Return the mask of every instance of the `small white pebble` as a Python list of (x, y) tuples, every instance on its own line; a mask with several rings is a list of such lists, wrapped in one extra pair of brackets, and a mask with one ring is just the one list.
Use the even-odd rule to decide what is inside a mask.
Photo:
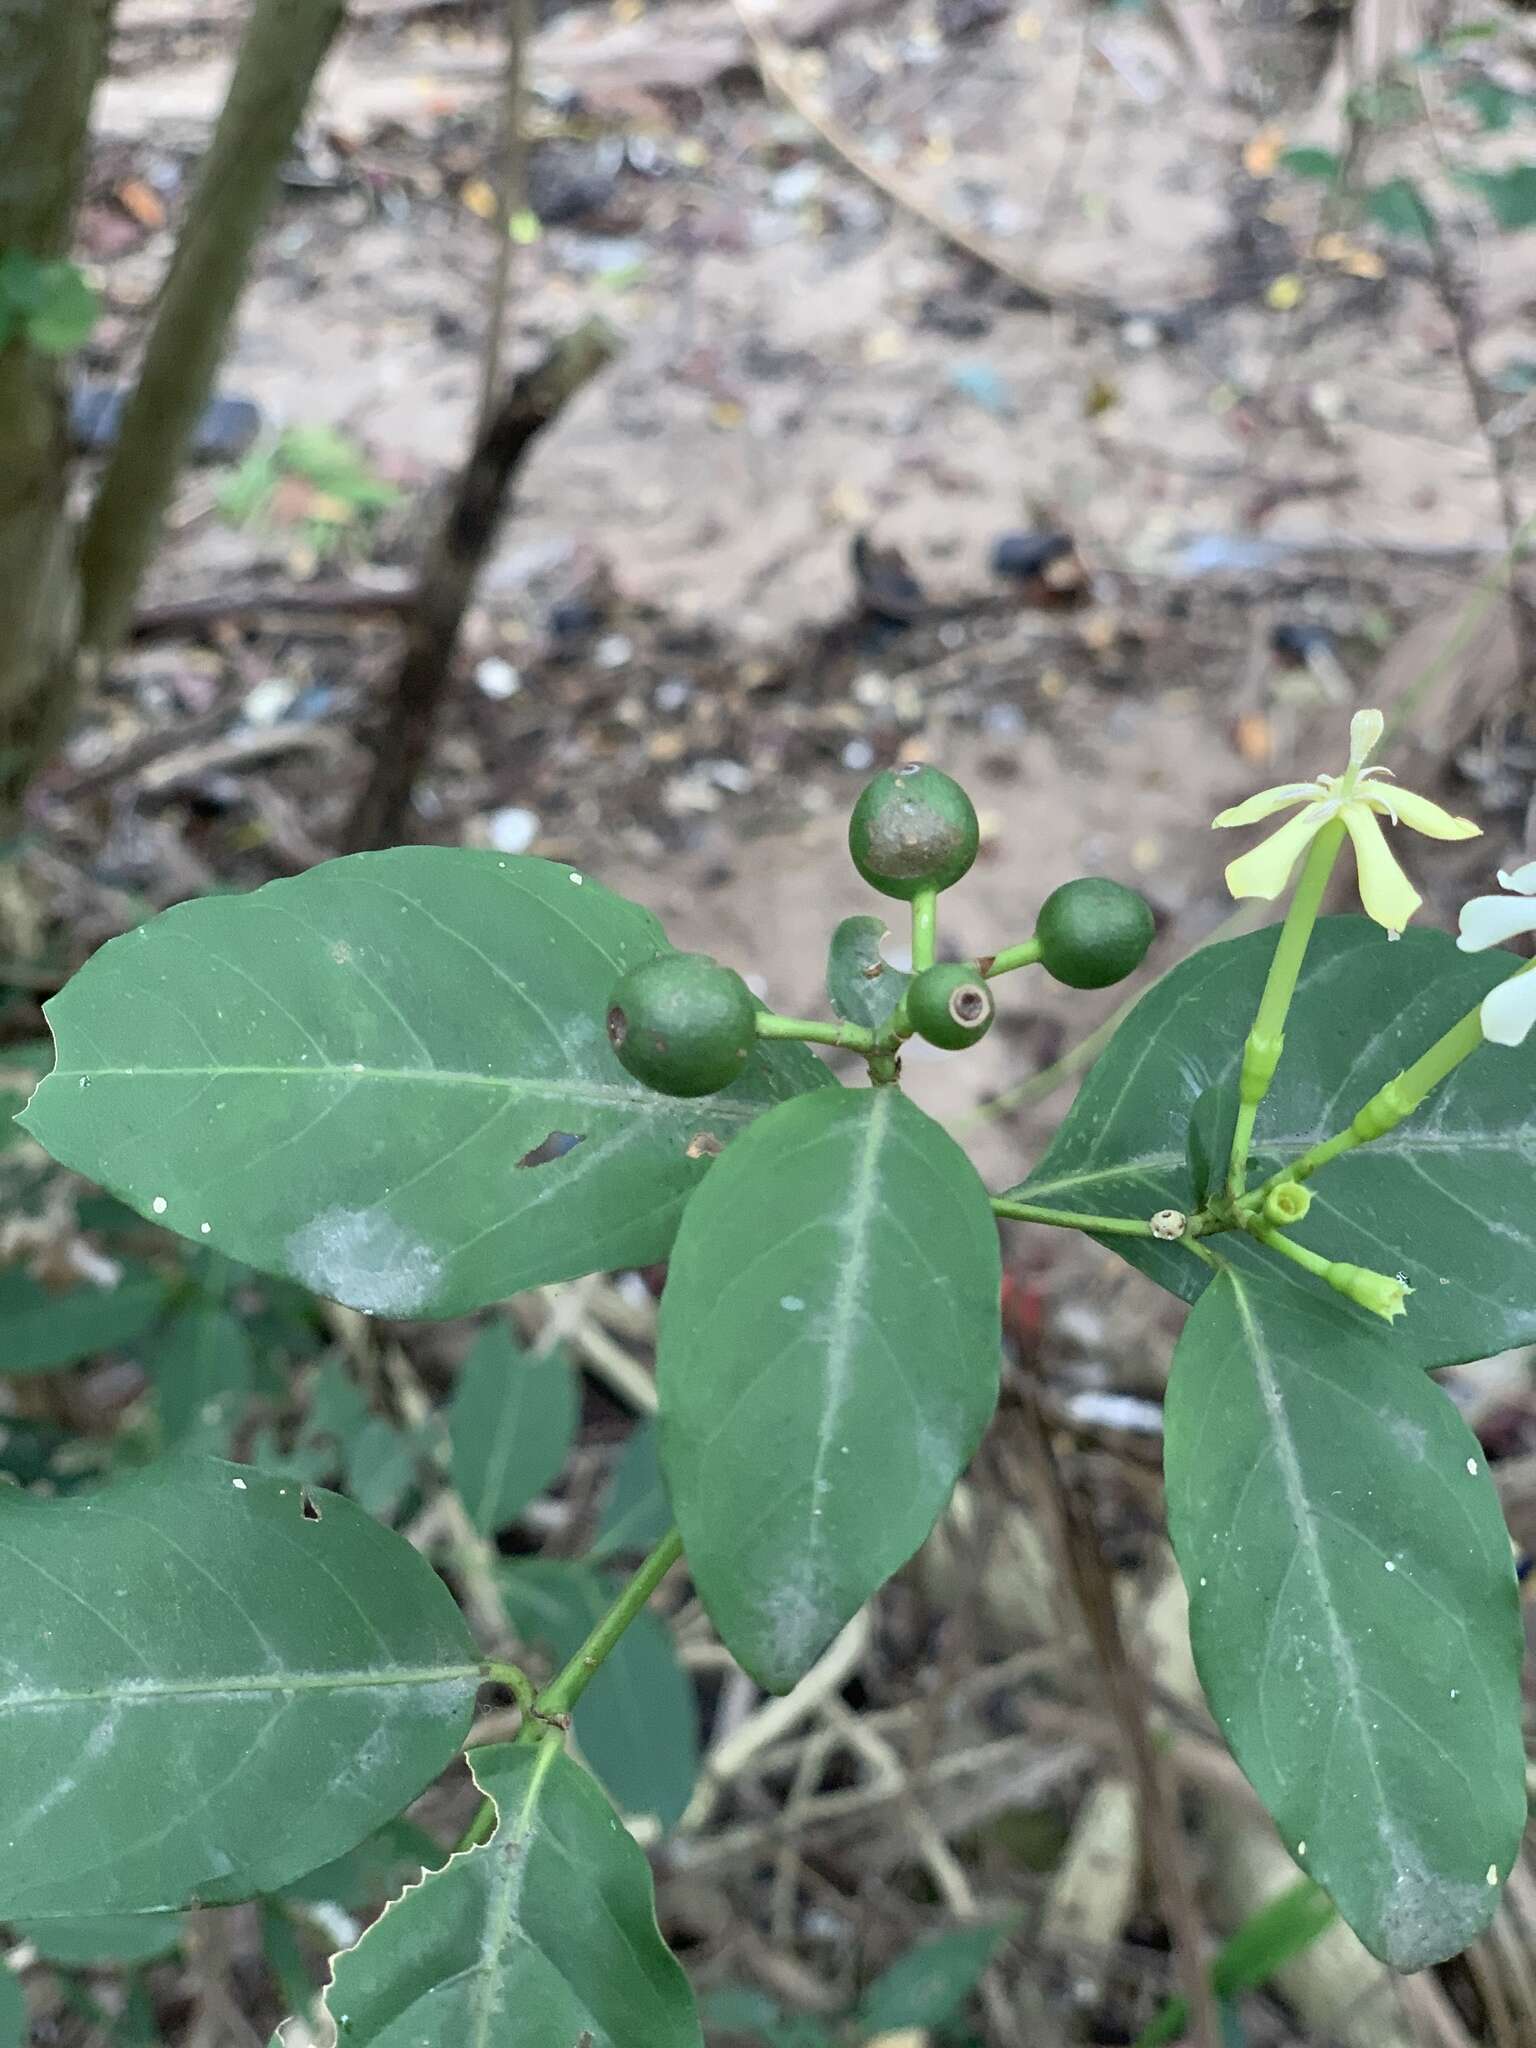
[(168, 1200), (162, 1196), (155, 1196), (152, 1201), (152, 1210), (155, 1215), (163, 1215), (168, 1209)]
[(235, 1478), (231, 1483), (236, 1490), (247, 1491), (247, 1484), (242, 1478)]

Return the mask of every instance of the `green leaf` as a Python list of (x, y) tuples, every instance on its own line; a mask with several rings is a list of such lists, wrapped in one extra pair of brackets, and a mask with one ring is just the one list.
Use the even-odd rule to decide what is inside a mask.
[(1500, 229), (1512, 232), (1536, 226), (1536, 162), (1515, 165), (1502, 173), (1474, 175), (1465, 180), (1482, 194)]
[(1473, 75), (1456, 87), (1453, 96), (1471, 108), (1485, 132), (1502, 132), (1509, 128), (1517, 115), (1531, 111), (1536, 102), (1530, 94), (1513, 91), (1482, 75)]
[(1408, 178), (1396, 177), (1370, 189), (1365, 193), (1366, 209), (1370, 218), (1390, 233), (1430, 241), (1434, 231), (1434, 217), (1416, 185)]
[(16, 1938), (32, 1942), (45, 1960), (67, 1967), (84, 1968), (109, 1965), (131, 1966), (143, 1964), (171, 1954), (179, 1947), (185, 1931), (185, 1918), (178, 1913), (108, 1915), (83, 1919), (12, 1923)]
[(463, 1363), (448, 1414), (453, 1481), (476, 1528), (489, 1536), (514, 1522), (525, 1507), (561, 1473), (575, 1435), (578, 1412), (576, 1377), (560, 1353), (530, 1359), (515, 1343), (505, 1321), (498, 1320), (484, 1327)]
[(60, 355), (73, 351), (87, 339), (100, 309), (96, 295), (75, 266), (65, 261), (44, 261), (15, 248), (0, 253), (0, 345), (19, 332), (41, 354)]
[[(1536, 1340), (1536, 1291), (1528, 1284), (1536, 1249), (1536, 1149), (1529, 1120), (1536, 1093), (1535, 1037), (1522, 1048), (1483, 1047), (1438, 1088), (1423, 1109), (1386, 1137), (1343, 1156), (1312, 1180), (1312, 1212), (1292, 1234), (1320, 1253), (1406, 1276), (1416, 1290), (1392, 1336), (1395, 1357), (1404, 1365), (1440, 1367)], [(1186, 1127), (1208, 1089), (1235, 1090), (1242, 1048), (1274, 945), (1274, 930), (1203, 948), (1157, 984), (1122, 1022), (1036, 1169), (1014, 1193), (1026, 1200), (1093, 1213), (1145, 1218), (1164, 1206), (1187, 1211), (1198, 1205), (1186, 1155)], [(1508, 953), (1462, 954), (1445, 933), (1410, 930), (1395, 944), (1362, 917), (1319, 921), (1287, 1024), (1284, 1058), (1257, 1122), (1255, 1179), (1345, 1126), (1367, 1099), (1479, 1001), (1515, 964)], [(1185, 1299), (1194, 1299), (1210, 1275), (1180, 1246), (1120, 1236), (1107, 1242), (1127, 1260)], [(1229, 1234), (1212, 1242), (1244, 1270), (1272, 1268), (1274, 1256)]]
[(4, 1963), (0, 1961), (0, 2048), (25, 2048), (27, 2029), (27, 2011), (25, 1995), (21, 1982)]
[(1457, 1953), (1489, 1923), (1519, 1847), (1526, 1811), (1519, 1675), (1524, 1640), (1509, 1542), (1480, 1448), (1441, 1388), (1401, 1360), (1394, 1332), (1363, 1327), (1280, 1270), (1260, 1277), (1226, 1270), (1195, 1306), (1175, 1353), (1167, 1397), (1165, 1461), (1170, 1534), (1190, 1596), (1192, 1645), (1207, 1699), (1233, 1751), (1302, 1867), (1331, 1894), (1342, 1915), (1376, 1956), (1402, 1971), (1423, 1968)]
[(104, 1289), (84, 1280), (61, 1294), (43, 1286), (19, 1267), (0, 1271), (0, 1368), (12, 1372), (39, 1372), (67, 1367), (99, 1353), (126, 1348), (146, 1333), (163, 1310), (169, 1293), (164, 1280), (144, 1266), (125, 1265), (116, 1286)]
[(1282, 169), (1299, 178), (1331, 184), (1337, 177), (1340, 168), (1338, 156), (1332, 151), (1315, 147), (1299, 147), (1282, 152), (1279, 161)]
[(918, 2030), (939, 2028), (959, 2015), (1010, 1929), (1007, 1923), (957, 1929), (914, 1946), (869, 1986), (859, 2006), (858, 2017), (862, 2026), (875, 2033), (907, 2028)]
[(154, 1385), (165, 1439), (182, 1447), (226, 1452), (233, 1425), (255, 1380), (255, 1360), (245, 1328), (228, 1310), (204, 1298), (194, 1297), (169, 1317), (140, 1349), (141, 1360)]
[(970, 1161), (947, 1134), (894, 1087), (819, 1093), (775, 1110), (724, 1155), (685, 1212), (661, 1306), (658, 1363), (663, 1465), (692, 1575), (714, 1624), (737, 1660), (770, 1691), (787, 1691), (848, 1619), (928, 1536), (995, 1408), (999, 1368), (999, 1245), (987, 1194)]
[[(574, 1730), (586, 1761), (625, 1813), (654, 1813), (664, 1828), (671, 1826), (687, 1807), (698, 1769), (697, 1706), (693, 1688), (679, 1661), (667, 1626), (648, 1610), (635, 1618), (589, 1683), (574, 1711)], [(508, 1566), (499, 1577), (507, 1612), (522, 1643), (545, 1647), (554, 1662), (563, 1664), (578, 1648), (615, 1599), (623, 1576), (605, 1578), (581, 1564), (533, 1559)]]
[(658, 1934), (647, 1861), (591, 1778), (549, 1741), (533, 1746), (508, 1744), (469, 1753), (476, 1782), (498, 1807), (498, 1831), (487, 1845), (458, 1856), (390, 1907), (355, 1947), (338, 1956), (326, 2002), (350, 2048), (573, 2048), (585, 2036), (598, 2048), (704, 2048), (687, 1981)]
[[(757, 1047), (742, 1078), (716, 1097), (687, 1102), (652, 1093), (620, 1067), (603, 1030), (607, 1001), (623, 970), (666, 945), (655, 918), (562, 865), (471, 850), (418, 847), (336, 860), (252, 894), (183, 903), (103, 948), (47, 1007), (59, 1054), (22, 1121), (59, 1160), (99, 1179), (135, 1208), (196, 1241), (376, 1315), (449, 1317), (489, 1304), (530, 1285), (665, 1257), (685, 1198), (711, 1166), (701, 1136), (730, 1140), (773, 1101), (836, 1083), (804, 1045)], [(558, 1131), (581, 1139), (561, 1156), (523, 1166)]]
[(1238, 1093), (1235, 1087), (1217, 1086), (1206, 1089), (1194, 1103), (1186, 1135), (1186, 1150), (1193, 1201), (1200, 1205), (1223, 1189), (1228, 1175), (1238, 1106)]
[(818, 2022), (785, 2012), (774, 1999), (747, 1986), (723, 1986), (705, 1995), (701, 2003), (702, 2015), (712, 2035), (721, 2033), (751, 2041), (755, 2048), (836, 2048), (833, 2034)]
[[(1227, 1998), (1261, 1985), (1330, 1929), (1337, 1917), (1336, 1908), (1321, 1887), (1304, 1878), (1270, 1899), (1252, 1914), (1219, 1949), (1210, 1966), (1210, 1981), (1218, 1994)], [(1133, 2048), (1163, 2048), (1184, 2036), (1188, 2009), (1182, 1995), (1168, 2000), (1151, 2023), (1138, 2036)]]
[(401, 1429), (383, 1417), (370, 1415), (347, 1447), (346, 1484), (348, 1493), (367, 1514), (387, 1521), (395, 1515), (415, 1482), (419, 1451), (414, 1435)]
[(283, 1888), (282, 1896), (302, 1902), (339, 1905), (348, 1912), (359, 1913), (417, 1881), (423, 1871), (440, 1868), (448, 1859), (433, 1837), (408, 1820), (396, 1817), (344, 1855), (308, 1873)]
[(673, 1522), (661, 1469), (659, 1432), (653, 1419), (640, 1423), (633, 1431), (622, 1453), (600, 1521), (593, 1556), (649, 1551), (666, 1535)]
[(98, 1492), (53, 1501), (0, 1490), (0, 1540), (7, 1554), (7, 1597), (0, 1609), (0, 1733), (7, 1765), (0, 1781), (0, 1917), (37, 1918), (164, 1910), (270, 1891), (352, 1847), (420, 1792), (451, 1758), (469, 1727), (480, 1664), (449, 1592), (412, 1548), (343, 1500), (220, 1461), (170, 1458)]
[(880, 949), (890, 930), (883, 920), (873, 915), (856, 915), (843, 920), (837, 927), (830, 942), (826, 983), (832, 1008), (842, 1019), (880, 1032), (886, 1026), (910, 984), (911, 975), (891, 966)]

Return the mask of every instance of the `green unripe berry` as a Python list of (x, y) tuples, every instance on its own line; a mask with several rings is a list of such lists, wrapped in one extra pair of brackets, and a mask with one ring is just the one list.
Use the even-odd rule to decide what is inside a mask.
[(740, 1075), (755, 1040), (756, 1003), (740, 976), (705, 954), (666, 953), (629, 970), (616, 988), (607, 1013), (607, 1033), (625, 1070), (657, 1091), (682, 1098), (707, 1094), (726, 1087)]
[(875, 776), (860, 794), (849, 820), (849, 847), (855, 866), (865, 881), (886, 896), (909, 901), (926, 891), (950, 888), (970, 870), (980, 844), (976, 810), (960, 785), (939, 770), (922, 764), (907, 764)]
[(1142, 962), (1156, 933), (1151, 907), (1139, 893), (1112, 880), (1088, 876), (1062, 884), (1046, 900), (1039, 913), (1035, 936), (1041, 948), (1040, 961), (1055, 979), (1073, 988), (1092, 989), (1110, 986), (1130, 974)]
[(938, 963), (920, 972), (912, 981), (905, 995), (907, 1018), (913, 1029), (926, 1041), (943, 1049), (956, 1050), (974, 1045), (987, 1033), (994, 1019), (995, 1007), (990, 989), (974, 964)]

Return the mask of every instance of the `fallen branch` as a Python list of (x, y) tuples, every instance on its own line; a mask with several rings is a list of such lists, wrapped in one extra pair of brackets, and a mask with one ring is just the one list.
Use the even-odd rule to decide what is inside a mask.
[(947, 242), (1038, 302), (1041, 309), (1054, 308), (1117, 323), (1126, 318), (1126, 309), (1106, 295), (1051, 283), (1038, 272), (1020, 264), (1000, 244), (955, 220), (911, 182), (877, 161), (830, 111), (804, 91), (796, 74), (793, 56), (783, 42), (759, 23), (750, 0), (732, 0), (765, 87), (776, 91), (833, 152), (900, 209), (916, 217)]
[(616, 338), (604, 323), (592, 320), (553, 347), (538, 365), (514, 379), (479, 431), (471, 453), (452, 490), (445, 517), (428, 550), (417, 591), (405, 621), (405, 644), (378, 739), (373, 770), (342, 836), (348, 850), (367, 850), (395, 842), (403, 832), (412, 790), (428, 752), (448, 691), (463, 617), (500, 526), (509, 492), (534, 441), (617, 352)]

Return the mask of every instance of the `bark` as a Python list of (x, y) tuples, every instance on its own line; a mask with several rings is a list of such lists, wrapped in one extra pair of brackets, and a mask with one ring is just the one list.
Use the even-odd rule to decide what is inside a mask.
[(98, 664), (110, 658), (128, 632), (136, 590), (157, 543), (179, 468), (214, 380), (230, 324), (243, 289), (252, 250), (268, 212), (279, 171), (311, 93), (312, 83), (342, 21), (345, 0), (255, 0), (226, 99), (159, 299), (138, 383), (125, 409), (119, 437), (88, 520), (81, 550), (82, 642)]
[(428, 754), (448, 692), (459, 633), (481, 569), (499, 529), (509, 491), (534, 440), (615, 354), (616, 340), (605, 324), (592, 320), (555, 346), (537, 366), (515, 378), (480, 430), (469, 459), (453, 485), (445, 517), (430, 546), (414, 602), (405, 622), (405, 645), (393, 683), (371, 775), (344, 835), (348, 850), (368, 850), (391, 844), (402, 835), (413, 787)]
[[(15, 837), (27, 784), (67, 726), (73, 699), (73, 646), (77, 607), (71, 536), (66, 509), (68, 446), (59, 374), (17, 339), (0, 350), (0, 846)], [(105, 52), (112, 0), (0, 0), (0, 247), (49, 261), (67, 250), (82, 167), (91, 95)]]

